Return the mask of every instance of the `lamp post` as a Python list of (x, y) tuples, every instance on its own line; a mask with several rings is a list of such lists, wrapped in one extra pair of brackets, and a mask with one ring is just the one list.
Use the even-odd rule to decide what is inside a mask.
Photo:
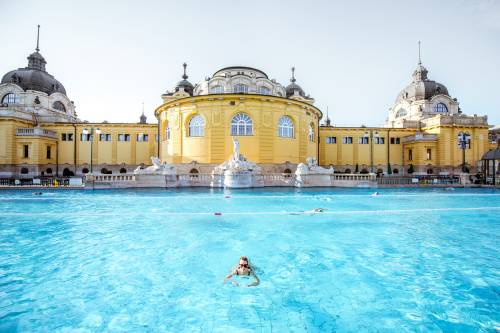
[(90, 131), (86, 128), (81, 132), (85, 135), (91, 134), (90, 135), (89, 139), (90, 143), (90, 174), (93, 174), (93, 151), (94, 133), (94, 131), (97, 136), (98, 135), (102, 132), (101, 131), (99, 128), (94, 129), (94, 127), (92, 127), (91, 126)]
[(465, 154), (466, 149), (471, 147), (470, 146), (470, 134), (467, 132), (460, 132), (458, 135), (458, 145), (462, 151), (462, 172), (466, 174)]

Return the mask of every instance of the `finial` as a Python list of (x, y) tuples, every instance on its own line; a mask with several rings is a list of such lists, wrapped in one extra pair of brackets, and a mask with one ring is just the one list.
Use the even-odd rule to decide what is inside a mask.
[(294, 76), (295, 68), (296, 67), (292, 67), (291, 69), (292, 73), (292, 77), (290, 81), (293, 83), (297, 81), (296, 80)]
[(188, 77), (187, 73), (186, 75), (186, 70), (187, 64), (185, 63), (183, 63), (184, 72), (182, 77), (185, 81)]
[(36, 50), (38, 53), (40, 49), (39, 48), (39, 37), (40, 29), (40, 25), (36, 26), (38, 27), (37, 38), (37, 43)]
[(421, 59), (421, 42), (419, 39), (418, 44), (418, 56), (419, 62), (418, 60), (418, 65), (421, 65), (422, 64)]
[(144, 102), (142, 102), (142, 115), (144, 115)]

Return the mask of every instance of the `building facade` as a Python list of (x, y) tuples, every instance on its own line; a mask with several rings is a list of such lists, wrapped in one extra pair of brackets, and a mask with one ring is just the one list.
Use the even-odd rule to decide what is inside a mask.
[(179, 172), (210, 172), (232, 154), (232, 137), (238, 137), (242, 153), (250, 160), (262, 166), (263, 171), (270, 173), (293, 172), (298, 164), (313, 156), (321, 166), (333, 166), (338, 173), (377, 173), (381, 175), (438, 174), (452, 174), (481, 171), (479, 163), (484, 153), (497, 145), (489, 139), (487, 116), (467, 115), (463, 113), (456, 98), (452, 98), (444, 85), (429, 79), (427, 69), (419, 62), (409, 85), (398, 94), (384, 127), (337, 127), (314, 105), (314, 101), (297, 83), (293, 68), (290, 83), (285, 87), (262, 71), (251, 67), (239, 66), (223, 68), (196, 85), (188, 81), (185, 63), (182, 78), (174, 88), (161, 96), (163, 103), (155, 109), (156, 122), (148, 124), (143, 113), (138, 123), (86, 123), (77, 118), (74, 104), (68, 96), (63, 85), (46, 71), (46, 63), (37, 46), (36, 51), (28, 57), (28, 66), (4, 74), (0, 86), (0, 177), (80, 176), (90, 172), (106, 174), (131, 173), (135, 168), (151, 164), (150, 156), (159, 156), (162, 161), (176, 165)]

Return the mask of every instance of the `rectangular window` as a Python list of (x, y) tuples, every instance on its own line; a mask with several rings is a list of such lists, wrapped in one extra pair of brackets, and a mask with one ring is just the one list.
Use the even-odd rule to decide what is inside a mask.
[(385, 144), (385, 138), (383, 137), (375, 137), (375, 141), (374, 139), (375, 144)]
[(100, 134), (100, 141), (112, 141), (111, 136), (111, 134)]
[(429, 147), (427, 150), (426, 156), (427, 154), (427, 160), (432, 160), (432, 151)]
[(62, 133), (61, 136), (61, 140), (63, 141), (67, 141), (67, 134), (66, 133)]
[(159, 141), (159, 137), (157, 133), (155, 136), (156, 143), (157, 142)]
[(92, 135), (90, 134), (83, 134), (82, 132), (81, 137), (81, 141), (92, 141)]
[(336, 137), (326, 137), (326, 144), (336, 144)]
[(137, 142), (147, 142), (148, 140), (148, 134), (144, 134), (140, 133), (142, 134), (137, 134)]
[(349, 137), (351, 136), (347, 137), (343, 137), (342, 139), (342, 143), (345, 144), (352, 144), (353, 142), (353, 137)]
[(359, 137), (358, 142), (360, 144), (368, 144), (369, 142), (369, 138), (367, 137)]
[(411, 161), (413, 160), (413, 156), (411, 148), (409, 151), (408, 149), (408, 160)]
[(118, 137), (118, 141), (123, 141), (121, 142), (130, 141), (130, 134), (119, 134)]
[(400, 138), (398, 137), (391, 137), (390, 139), (390, 143), (393, 144), (400, 144)]
[(73, 141), (73, 133), (67, 133), (67, 141)]
[(51, 148), (52, 147), (48, 146), (46, 148), (46, 157), (47, 159), (51, 159)]
[(28, 145), (24, 145), (23, 148), (23, 156), (24, 158), (28, 158), (29, 156), (29, 147)]

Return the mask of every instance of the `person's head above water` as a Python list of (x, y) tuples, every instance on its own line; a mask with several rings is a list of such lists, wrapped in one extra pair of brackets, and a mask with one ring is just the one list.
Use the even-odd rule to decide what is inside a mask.
[(248, 268), (250, 267), (249, 264), (248, 258), (245, 256), (241, 256), (239, 260), (239, 265), (237, 266), (242, 267)]

